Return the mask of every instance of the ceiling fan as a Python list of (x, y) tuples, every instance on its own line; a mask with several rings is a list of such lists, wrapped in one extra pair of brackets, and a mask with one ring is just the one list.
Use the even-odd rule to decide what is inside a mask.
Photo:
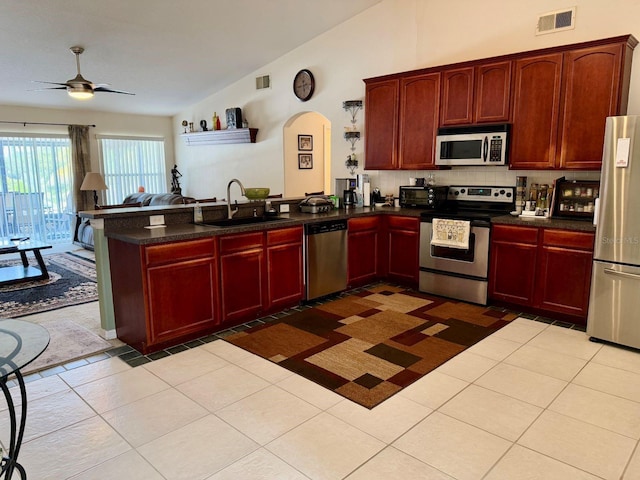
[(69, 49), (76, 55), (77, 76), (63, 83), (56, 82), (38, 81), (35, 82), (58, 85), (61, 86), (43, 89), (43, 90), (56, 89), (66, 89), (69, 96), (75, 99), (84, 100), (92, 98), (95, 92), (105, 92), (131, 95), (135, 95), (134, 93), (108, 88), (110, 84), (95, 84), (81, 76), (80, 69), (80, 63), (79, 56), (84, 52), (84, 48), (80, 46), (74, 46)]

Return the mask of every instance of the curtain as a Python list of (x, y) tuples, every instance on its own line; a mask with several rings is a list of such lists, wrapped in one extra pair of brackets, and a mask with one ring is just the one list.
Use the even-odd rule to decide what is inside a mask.
[(72, 196), (74, 211), (92, 210), (94, 208), (93, 199), (93, 193), (89, 191), (81, 191), (80, 188), (86, 174), (91, 168), (89, 141), (89, 126), (83, 125), (69, 125), (68, 130), (71, 143), (71, 154), (73, 178), (73, 196)]

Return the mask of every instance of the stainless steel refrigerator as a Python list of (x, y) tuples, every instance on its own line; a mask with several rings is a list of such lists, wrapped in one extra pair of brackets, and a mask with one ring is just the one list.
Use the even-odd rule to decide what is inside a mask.
[(600, 186), (600, 195), (596, 215), (596, 235), (587, 329), (587, 334), (594, 338), (640, 349), (640, 116), (607, 117)]

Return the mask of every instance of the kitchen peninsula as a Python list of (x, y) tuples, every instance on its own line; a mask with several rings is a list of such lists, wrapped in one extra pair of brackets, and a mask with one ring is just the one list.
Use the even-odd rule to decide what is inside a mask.
[[(119, 338), (145, 354), (292, 307), (303, 301), (303, 225), (331, 219), (343, 218), (349, 221), (349, 287), (359, 286), (378, 279), (384, 279), (417, 288), (420, 209), (390, 207), (341, 209), (319, 214), (300, 213), (297, 207), (300, 198), (274, 201), (276, 208), (288, 203), (291, 212), (266, 221), (221, 227), (193, 224), (193, 206), (179, 205), (80, 212), (82, 217), (90, 219), (96, 231), (96, 262), (101, 285), (101, 314), (113, 307), (113, 326)], [(593, 232), (593, 225), (579, 221), (548, 219), (536, 221), (533, 225), (566, 232)], [(202, 204), (205, 223), (226, 218), (226, 203)], [(238, 218), (261, 217), (264, 212), (264, 202), (240, 202)], [(507, 216), (494, 218), (495, 223), (531, 225), (530, 221)], [(151, 215), (156, 221), (161, 214), (165, 226), (149, 228)]]

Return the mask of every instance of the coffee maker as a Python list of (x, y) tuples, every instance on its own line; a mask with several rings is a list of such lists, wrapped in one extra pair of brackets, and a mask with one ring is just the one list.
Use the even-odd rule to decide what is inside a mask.
[(357, 204), (357, 193), (355, 189), (348, 189), (343, 191), (343, 204), (345, 208), (350, 207), (355, 207)]
[(335, 195), (342, 195), (345, 190), (353, 190), (357, 188), (356, 178), (336, 178), (335, 182)]

